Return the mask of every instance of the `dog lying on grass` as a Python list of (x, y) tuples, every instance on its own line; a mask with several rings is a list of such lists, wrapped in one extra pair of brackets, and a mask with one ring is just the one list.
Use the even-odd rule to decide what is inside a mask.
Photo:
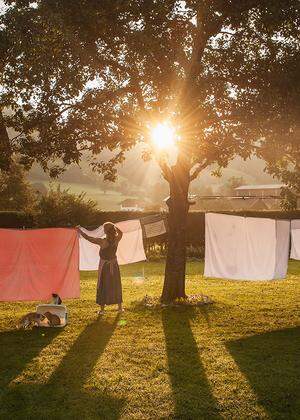
[(35, 326), (39, 326), (40, 322), (46, 319), (47, 319), (48, 323), (50, 327), (54, 327), (60, 325), (61, 323), (60, 317), (56, 315), (49, 312), (47, 312), (43, 315), (35, 312), (31, 312), (23, 316), (20, 320), (17, 326), (19, 329), (22, 328), (26, 329), (27, 328)]
[(45, 312), (44, 314), (47, 319), (50, 326), (52, 327), (57, 326), (61, 324), (61, 321), (59, 316), (51, 313), (49, 312)]
[(20, 320), (17, 326), (19, 328), (24, 328), (24, 329), (28, 328), (32, 326), (38, 326), (40, 321), (42, 321), (46, 318), (44, 315), (36, 313), (37, 312), (32, 312), (23, 316)]

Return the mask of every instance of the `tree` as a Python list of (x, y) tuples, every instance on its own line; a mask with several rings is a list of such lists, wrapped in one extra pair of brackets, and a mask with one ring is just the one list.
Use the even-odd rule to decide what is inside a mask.
[(97, 224), (98, 213), (97, 208), (97, 203), (94, 201), (86, 198), (84, 193), (76, 194), (72, 193), (67, 189), (61, 189), (60, 186), (55, 188), (51, 187), (47, 193), (41, 196), (39, 201), (37, 219), (38, 225), (42, 227), (67, 226), (83, 225), (84, 226)]
[[(177, 160), (174, 164), (169, 164), (166, 153), (157, 157), (162, 173), (169, 185), (169, 241), (162, 301), (168, 301), (185, 296), (185, 235), (187, 214), (189, 210), (188, 193), (190, 184), (207, 165), (216, 164), (223, 169), (236, 154), (245, 159), (254, 154), (265, 160), (268, 172), (282, 179), (290, 186), (300, 189), (299, 150), (299, 27), (299, 0), (239, 0), (188, 0), (184, 2), (172, 0), (77, 1), (61, 0), (31, 2), (27, 0), (4, 0), (10, 7), (0, 22), (2, 44), (1, 109), (8, 108), (13, 112), (3, 116), (6, 127), (13, 127), (19, 134), (5, 146), (8, 158), (12, 151), (19, 153), (24, 164), (30, 165), (36, 160), (52, 175), (57, 175), (63, 166), (79, 162), (83, 152), (91, 152), (90, 165), (112, 181), (116, 176), (116, 167), (124, 158), (124, 153), (140, 141), (150, 145), (143, 155), (148, 156), (152, 151), (149, 140), (149, 126), (168, 119), (175, 126), (179, 136)], [(113, 152), (109, 158), (101, 159), (101, 153), (107, 149)]]
[(161, 181), (162, 182), (157, 182), (149, 187), (148, 190), (148, 196), (152, 201), (155, 204), (160, 206), (161, 207), (163, 203), (163, 201), (168, 195), (168, 190), (167, 186), (165, 182)]
[(46, 186), (41, 182), (36, 182), (32, 184), (32, 188), (37, 194), (39, 196), (47, 194), (48, 190)]
[(24, 171), (22, 166), (21, 166), (16, 163), (11, 163), (9, 171), (0, 170), (0, 210), (7, 210), (22, 211), (31, 212), (35, 211), (37, 199), (36, 195), (30, 184), (26, 180)]
[(235, 195), (236, 193), (235, 189), (240, 186), (246, 183), (243, 177), (241, 177), (231, 176), (227, 181), (221, 188), (221, 189), (220, 193), (226, 195)]

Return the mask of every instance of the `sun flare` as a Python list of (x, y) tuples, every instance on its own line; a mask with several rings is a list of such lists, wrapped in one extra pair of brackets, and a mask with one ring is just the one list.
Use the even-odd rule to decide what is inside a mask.
[(160, 123), (153, 127), (151, 131), (151, 135), (152, 141), (156, 148), (160, 150), (169, 149), (167, 148), (174, 147), (175, 145), (175, 131), (173, 127), (167, 123)]

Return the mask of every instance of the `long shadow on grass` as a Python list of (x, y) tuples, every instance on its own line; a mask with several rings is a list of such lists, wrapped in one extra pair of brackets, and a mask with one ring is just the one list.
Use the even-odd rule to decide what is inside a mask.
[(58, 328), (54, 329), (50, 329), (42, 328), (44, 329), (35, 328), (31, 330), (14, 330), (0, 333), (0, 398), (5, 389), (5, 387), (25, 369), (26, 365), (32, 361), (41, 352), (43, 348), (50, 344), (50, 343), (62, 330)]
[(289, 263), (288, 270), (288, 274), (293, 275), (299, 276), (300, 266), (300, 261), (294, 260), (290, 260)]
[(199, 350), (191, 329), (190, 321), (195, 316), (194, 308), (165, 309), (162, 313), (162, 321), (165, 335), (168, 364), (170, 379), (172, 387), (175, 407), (174, 418), (200, 419), (209, 419), (218, 418), (217, 405), (210, 388), (199, 354)]
[(117, 325), (118, 317), (113, 323), (98, 319), (84, 329), (45, 385), (20, 385), (12, 387), (2, 400), (2, 406), (0, 410), (0, 416), (16, 413), (23, 418), (32, 417), (53, 418), (104, 418), (115, 419), (119, 418), (120, 412), (125, 400), (111, 397), (108, 392), (95, 386), (86, 388), (85, 383), (90, 376), (97, 361), (104, 351)]
[(247, 378), (257, 396), (259, 402), (265, 409), (270, 417), (274, 419), (280, 418), (293, 419), (300, 419), (300, 327), (298, 327), (257, 335), (243, 339), (226, 343), (227, 347), (242, 371)]

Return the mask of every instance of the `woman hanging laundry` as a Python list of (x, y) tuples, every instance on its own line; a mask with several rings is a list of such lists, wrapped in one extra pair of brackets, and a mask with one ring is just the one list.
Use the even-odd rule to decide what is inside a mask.
[(104, 313), (105, 305), (118, 304), (119, 313), (123, 311), (122, 302), (122, 290), (120, 272), (116, 256), (117, 247), (123, 235), (122, 231), (110, 222), (108, 222), (103, 225), (106, 238), (97, 238), (91, 237), (79, 229), (81, 235), (90, 242), (100, 246), (100, 261), (98, 271), (98, 277), (97, 290), (96, 303), (100, 305), (101, 309), (98, 313), (102, 315)]

